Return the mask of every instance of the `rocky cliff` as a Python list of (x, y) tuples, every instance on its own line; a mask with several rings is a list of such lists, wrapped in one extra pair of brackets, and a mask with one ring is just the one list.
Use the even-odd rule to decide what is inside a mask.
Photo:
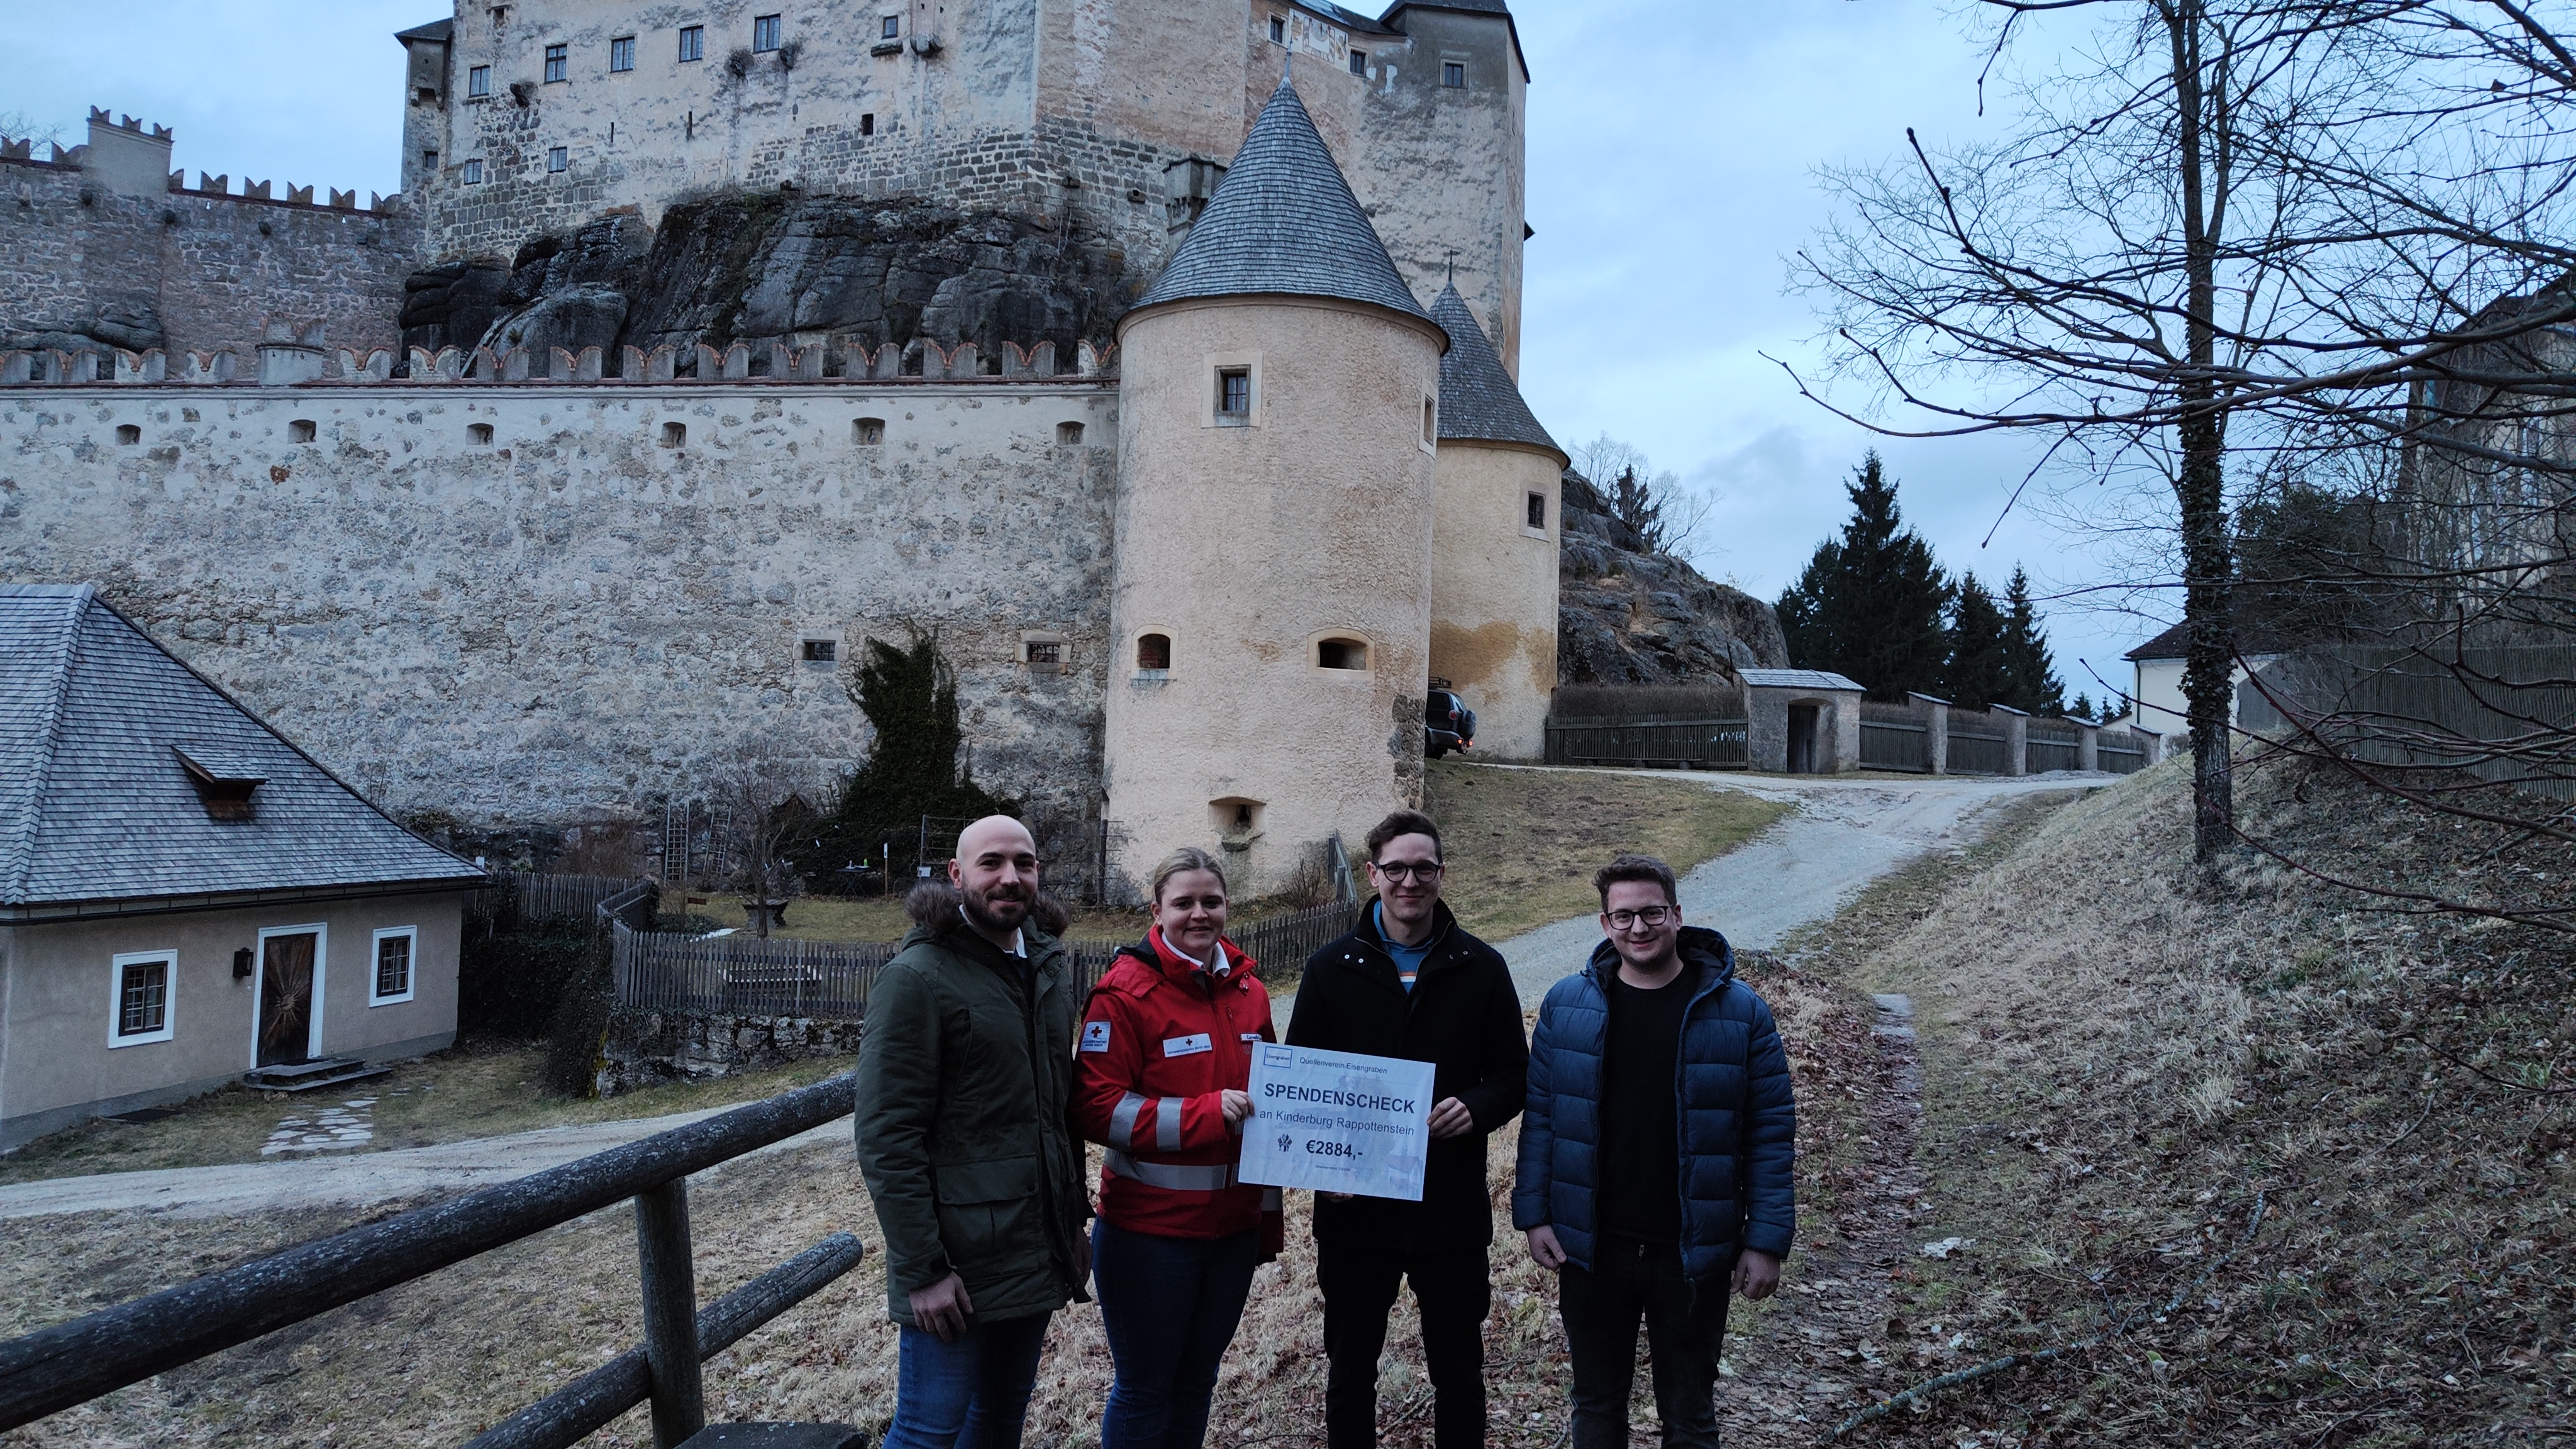
[(650, 233), (636, 214), (611, 214), (569, 236), (536, 238), (509, 263), (454, 261), (411, 277), (401, 318), (405, 347), (477, 346), (581, 349), (597, 345), (613, 371), (623, 346), (750, 344), (757, 360), (770, 342), (882, 345), (929, 337), (947, 347), (968, 340), (998, 363), (1002, 342), (1052, 341), (1070, 359), (1079, 340), (1106, 342), (1141, 283), (1117, 248), (1002, 213), (966, 211), (921, 201), (750, 194), (675, 206)]
[(1787, 666), (1785, 639), (1770, 604), (1710, 580), (1679, 559), (1646, 551), (1636, 531), (1614, 517), (1601, 494), (1571, 469), (1562, 482), (1559, 683), (1664, 684), (1731, 678), (1737, 668)]

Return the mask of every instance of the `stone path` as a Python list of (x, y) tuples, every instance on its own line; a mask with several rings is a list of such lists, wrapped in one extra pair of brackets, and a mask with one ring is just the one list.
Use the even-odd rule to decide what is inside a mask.
[(374, 1140), (371, 1110), (377, 1099), (368, 1097), (348, 1100), (337, 1105), (284, 1116), (261, 1150), (263, 1157), (289, 1153), (347, 1150), (365, 1147)]

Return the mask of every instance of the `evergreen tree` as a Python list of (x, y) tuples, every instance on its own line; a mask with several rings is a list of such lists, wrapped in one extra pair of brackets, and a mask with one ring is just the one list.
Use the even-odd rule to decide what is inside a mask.
[(907, 647), (869, 638), (850, 693), (876, 731), (869, 760), (848, 779), (834, 812), (800, 835), (790, 852), (809, 880), (827, 880), (846, 863), (885, 864), (881, 845), (891, 845), (891, 862), (899, 882), (916, 862), (922, 817), (975, 819), (993, 813), (1020, 814), (1019, 804), (983, 791), (960, 766), (963, 740), (955, 682), (934, 635), (915, 635)]
[(2025, 570), (2017, 563), (2007, 590), (2003, 630), (2003, 652), (2007, 680), (2006, 693), (2000, 702), (2034, 715), (2053, 716), (2063, 712), (2062, 682), (2054, 673), (2052, 656), (2030, 595), (2030, 587)]
[(2080, 692), (2067, 711), (2067, 717), (2088, 722), (2098, 722), (2103, 717), (2097, 714), (2088, 694)]
[(1952, 590), (1926, 542), (1902, 524), (1894, 483), (1885, 477), (1881, 460), (1873, 450), (1846, 489), (1854, 510), (1839, 539), (1820, 543), (1796, 584), (1782, 594), (1776, 609), (1795, 665), (1841, 673), (1861, 683), (1875, 699), (1902, 699), (1908, 691), (1936, 692), (1949, 648), (1943, 616)]
[(1958, 708), (1974, 710), (1998, 703), (2010, 705), (2011, 680), (2006, 650), (2006, 618), (1972, 572), (1963, 576), (1957, 587), (1950, 629), (1950, 651), (1939, 692)]

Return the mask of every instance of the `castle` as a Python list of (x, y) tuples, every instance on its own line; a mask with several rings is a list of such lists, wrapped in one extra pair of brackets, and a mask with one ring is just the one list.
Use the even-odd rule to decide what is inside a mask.
[(0, 143), (0, 431), (0, 575), (17, 582), (96, 580), (134, 617), (387, 807), (492, 827), (631, 818), (702, 790), (755, 737), (840, 769), (868, 748), (849, 677), (861, 640), (935, 629), (952, 664), (978, 781), (1020, 798), (1059, 858), (1111, 821), (1110, 895), (1176, 843), (1223, 844), (1245, 893), (1271, 889), (1420, 790), (1424, 692), (1440, 676), (1481, 713), (1480, 754), (1535, 759), (1557, 670), (1560, 450), (1517, 392), (1524, 64), (1502, 0), (1399, 5), (1374, 22), (1329, 5), (1185, 0), (826, 0), (809, 11), (560, 2), (475, 6), (406, 33), (404, 192), (370, 200), (168, 174), (170, 134), (94, 112), (87, 146), (47, 158)]

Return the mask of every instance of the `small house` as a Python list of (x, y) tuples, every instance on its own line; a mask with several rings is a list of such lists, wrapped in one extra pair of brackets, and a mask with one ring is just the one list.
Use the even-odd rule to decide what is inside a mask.
[[(2124, 657), (2133, 665), (2132, 703), (2124, 722), (2146, 731), (2179, 736), (2188, 732), (2188, 708), (2183, 682), (2188, 650), (2188, 624), (2177, 624), (2128, 652)], [(2234, 724), (2236, 688), (2246, 683), (2250, 669), (2258, 670), (2284, 656), (2281, 644), (2254, 631), (2240, 629), (2237, 644), (2240, 660), (2231, 668), (2230, 723)]]
[(1739, 669), (1746, 696), (1749, 768), (1758, 772), (1835, 774), (1860, 769), (1862, 685), (1837, 673), (1817, 669)]
[(126, 1113), (194, 1095), (258, 1072), (264, 1085), (288, 1088), (346, 1080), (378, 1062), (436, 1051), (454, 1040), (462, 911), (483, 872), (405, 829), (103, 601), (92, 586), (0, 585), (0, 1151), (94, 1116)]

